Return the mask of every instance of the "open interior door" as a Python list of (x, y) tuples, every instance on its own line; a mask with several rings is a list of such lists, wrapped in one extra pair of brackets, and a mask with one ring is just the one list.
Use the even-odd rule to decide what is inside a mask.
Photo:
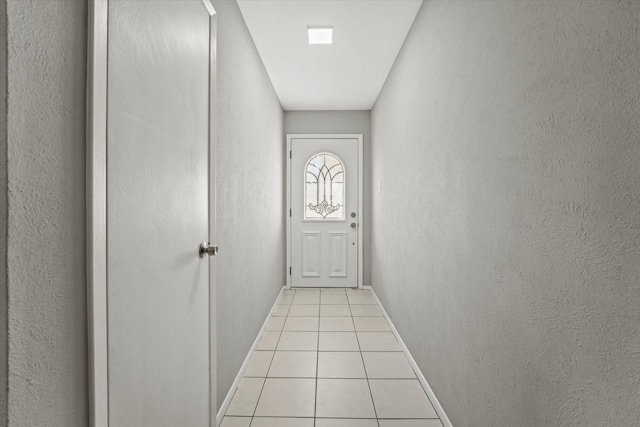
[(213, 9), (207, 0), (129, 1), (93, 0), (93, 42), (91, 95), (90, 200), (90, 281), (92, 426), (215, 426), (212, 390), (212, 334), (210, 256), (215, 252), (212, 247), (201, 256), (200, 243), (211, 240), (210, 205), (213, 178), (210, 174), (212, 69), (215, 37)]

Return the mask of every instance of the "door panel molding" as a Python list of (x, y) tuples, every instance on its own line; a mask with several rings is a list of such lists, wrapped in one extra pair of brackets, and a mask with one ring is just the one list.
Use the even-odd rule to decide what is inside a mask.
[(302, 276), (307, 277), (320, 277), (321, 265), (321, 232), (302, 232)]
[(343, 232), (329, 232), (330, 240), (330, 245), (331, 251), (329, 271), (329, 277), (347, 277), (347, 270), (348, 266), (347, 257), (347, 233)]
[[(291, 213), (292, 211), (291, 161), (292, 139), (356, 139), (358, 147), (358, 177), (357, 190), (358, 207), (357, 211), (358, 233), (357, 276), (357, 284), (358, 288), (363, 288), (363, 238), (364, 232), (363, 209), (364, 205), (363, 198), (364, 197), (363, 186), (364, 169), (363, 164), (363, 134), (287, 134), (286, 139), (286, 212), (290, 213), (286, 217), (286, 288), (291, 289), (291, 277), (292, 255), (291, 253), (292, 223)], [(331, 277), (342, 277), (346, 276), (346, 268), (344, 275), (340, 273), (332, 274)], [(351, 218), (345, 216), (345, 221), (349, 221)], [(346, 216), (350, 213), (345, 212)]]
[[(109, 0), (90, 0), (88, 4), (87, 83), (86, 150), (86, 211), (87, 297), (89, 401), (89, 422), (91, 427), (109, 427), (108, 345), (107, 274), (107, 103), (108, 59), (108, 24)], [(215, 10), (210, 0), (199, 0), (210, 17), (210, 73), (209, 134), (210, 160), (214, 159), (216, 147), (215, 110), (215, 95), (217, 22)], [(210, 270), (209, 284), (210, 288), (210, 372), (209, 385), (211, 392), (209, 416), (211, 426), (216, 426), (215, 370), (215, 328), (213, 322), (215, 318), (215, 274)], [(215, 162), (210, 161), (209, 206), (214, 206), (210, 211), (209, 240), (215, 242)], [(212, 270), (215, 263), (209, 263)]]

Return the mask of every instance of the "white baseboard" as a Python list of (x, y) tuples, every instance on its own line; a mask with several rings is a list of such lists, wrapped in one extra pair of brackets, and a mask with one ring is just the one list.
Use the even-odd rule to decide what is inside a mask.
[(268, 322), (274, 309), (278, 302), (282, 293), (287, 287), (283, 286), (275, 300), (257, 336), (247, 354), (234, 381), (227, 394), (216, 416), (216, 425), (219, 426), (222, 422), (222, 420), (229, 406), (241, 380), (247, 368), (253, 354), (265, 331)]
[(444, 427), (453, 427), (451, 422), (420, 369), (403, 341), (394, 325), (377, 296), (374, 289), (370, 286), (365, 286), (364, 289), (370, 289), (375, 297), (377, 302), (389, 324), (393, 334), (396, 338), (409, 362), (410, 365), (415, 372), (418, 378), (441, 421)]

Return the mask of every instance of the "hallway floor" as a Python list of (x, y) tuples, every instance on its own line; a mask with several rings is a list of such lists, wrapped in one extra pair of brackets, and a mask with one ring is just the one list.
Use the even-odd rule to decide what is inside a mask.
[(283, 291), (226, 413), (220, 427), (442, 427), (441, 422), (394, 335), (371, 290), (335, 289), (299, 289)]

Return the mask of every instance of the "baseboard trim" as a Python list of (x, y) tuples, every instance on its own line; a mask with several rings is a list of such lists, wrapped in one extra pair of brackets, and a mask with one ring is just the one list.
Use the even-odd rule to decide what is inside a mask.
[(441, 421), (444, 427), (453, 427), (452, 424), (447, 415), (421, 371), (401, 337), (392, 321), (384, 308), (383, 304), (380, 301), (374, 289), (370, 286), (365, 286), (364, 289), (370, 289), (375, 297), (378, 304), (388, 322), (393, 334), (396, 338), (409, 362), (410, 365), (415, 372), (418, 378)]
[(283, 286), (275, 300), (257, 336), (247, 354), (234, 381), (227, 394), (216, 416), (216, 426), (220, 425), (236, 391), (241, 380), (250, 362), (252, 356), (266, 329), (267, 324), (275, 307), (279, 300), (282, 293), (287, 287)]

